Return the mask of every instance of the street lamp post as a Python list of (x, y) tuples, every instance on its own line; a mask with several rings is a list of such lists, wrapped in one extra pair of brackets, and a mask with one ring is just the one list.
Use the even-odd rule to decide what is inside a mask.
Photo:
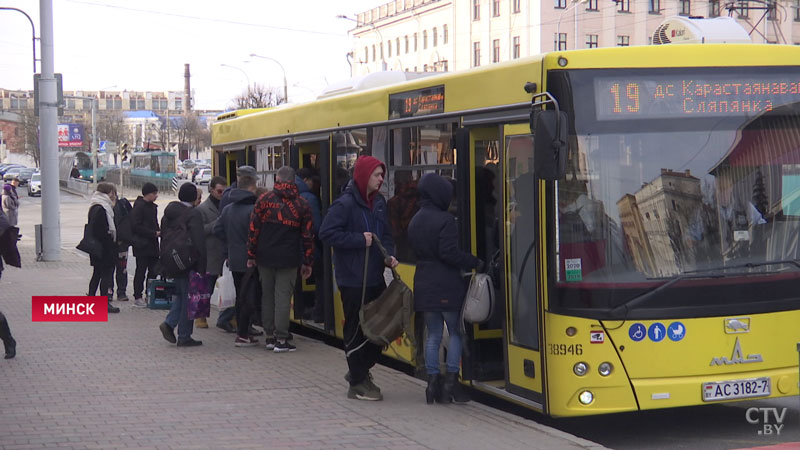
[(31, 25), (32, 31), (32, 37), (33, 59), (33, 72), (36, 73), (36, 60), (37, 62), (36, 53), (36, 41), (37, 39), (35, 35), (35, 27), (33, 22), (31, 18), (27, 13), (20, 9), (11, 7), (0, 7), (0, 10), (7, 10), (16, 11), (21, 13), (26, 16)]
[[(572, 5), (568, 7), (560, 14), (557, 22), (556, 43), (560, 37), (560, 24), (563, 17), (566, 13), (570, 11), (575, 10), (575, 15), (574, 19), (575, 25), (574, 49), (577, 49), (577, 36), (578, 32), (577, 17), (577, 12), (576, 8), (580, 5), (588, 2), (588, 0), (572, 0)], [(560, 50), (560, 48), (556, 48), (555, 50)]]
[[(369, 23), (372, 29), (377, 35), (379, 38), (381, 49), (384, 41), (381, 33), (379, 29), (373, 23)], [(336, 18), (352, 21), (356, 23), (358, 27), (359, 23), (358, 20), (342, 14), (336, 16)], [(381, 70), (386, 71), (387, 69), (387, 64), (385, 60), (382, 51), (381, 54)]]
[(279, 65), (282, 71), (283, 75), (284, 99), (285, 103), (288, 103), (288, 91), (286, 73), (284, 68), (282, 64), (277, 60), (273, 58), (259, 55), (252, 53), (248, 56), (252, 57), (269, 60), (274, 62)]
[(223, 67), (231, 68), (239, 71), (243, 73), (246, 78), (247, 82), (247, 87), (248, 93), (250, 90), (250, 79), (246, 72), (242, 69), (236, 66), (231, 65), (222, 63), (220, 66)]

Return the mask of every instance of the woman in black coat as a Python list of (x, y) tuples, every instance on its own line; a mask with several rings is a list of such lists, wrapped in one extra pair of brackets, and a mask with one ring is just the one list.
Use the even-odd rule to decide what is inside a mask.
[(118, 313), (119, 309), (111, 305), (111, 294), (113, 287), (113, 271), (116, 264), (117, 256), (116, 231), (113, 209), (117, 199), (116, 187), (112, 184), (103, 182), (98, 184), (97, 191), (93, 194), (88, 215), (89, 229), (93, 237), (102, 245), (102, 251), (99, 257), (90, 255), (90, 263), (93, 267), (93, 272), (90, 282), (88, 295), (92, 296), (96, 293), (99, 283), (100, 295), (108, 296), (108, 313)]
[[(445, 178), (431, 173), (423, 176), (417, 186), (421, 196), (420, 207), (408, 226), (408, 236), (417, 257), (417, 262), (414, 280), (414, 294), (415, 312), (423, 312), (428, 334), (425, 344), (425, 362), (428, 379), (426, 398), (429, 404), (435, 400), (463, 402), (468, 401), (458, 388), (457, 378), (460, 366), (462, 339), (459, 318), (467, 287), (461, 271), (483, 267), (483, 262), (476, 257), (458, 249), (458, 231), (455, 217), (447, 211), (453, 196), (453, 185)], [(443, 322), (447, 323), (449, 335), (449, 344), (446, 361), (447, 371), (440, 392), (439, 349), (443, 333)]]

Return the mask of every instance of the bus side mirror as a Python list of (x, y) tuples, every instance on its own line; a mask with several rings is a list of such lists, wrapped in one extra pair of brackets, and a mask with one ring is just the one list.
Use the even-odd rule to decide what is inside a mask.
[(563, 178), (566, 172), (568, 119), (566, 113), (554, 110), (542, 110), (532, 113), (531, 128), (534, 134), (534, 173), (540, 179), (551, 181)]

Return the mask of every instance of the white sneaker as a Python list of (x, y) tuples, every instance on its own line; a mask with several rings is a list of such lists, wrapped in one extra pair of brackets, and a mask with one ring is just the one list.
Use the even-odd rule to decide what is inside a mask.
[(135, 298), (134, 301), (134, 307), (142, 308), (146, 308), (147, 306), (147, 302), (142, 298)]

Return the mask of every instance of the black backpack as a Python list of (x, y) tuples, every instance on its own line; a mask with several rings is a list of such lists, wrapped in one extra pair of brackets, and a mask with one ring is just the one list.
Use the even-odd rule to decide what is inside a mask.
[(174, 223), (170, 223), (167, 229), (162, 230), (160, 257), (161, 273), (167, 277), (173, 277), (187, 273), (194, 265), (198, 259), (188, 228), (188, 222), (191, 216), (192, 210), (188, 208)]
[(128, 200), (124, 197), (117, 200), (117, 203), (114, 208), (114, 219), (117, 232), (117, 240), (121, 242), (124, 246), (128, 246), (132, 244), (134, 238), (132, 230), (130, 214), (132, 206)]

